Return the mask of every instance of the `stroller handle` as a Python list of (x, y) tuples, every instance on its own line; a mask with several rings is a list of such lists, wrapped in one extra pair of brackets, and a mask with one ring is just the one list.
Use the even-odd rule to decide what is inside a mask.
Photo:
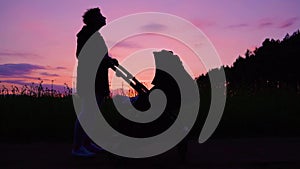
[(122, 66), (120, 64), (118, 65), (114, 65), (112, 68), (112, 70), (114, 70), (117, 76), (122, 78), (134, 89), (140, 94), (148, 94), (149, 92), (149, 90), (140, 82), (129, 72)]

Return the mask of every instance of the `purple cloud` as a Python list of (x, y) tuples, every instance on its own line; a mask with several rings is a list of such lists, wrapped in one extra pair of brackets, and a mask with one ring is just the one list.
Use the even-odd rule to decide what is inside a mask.
[(34, 70), (35, 70), (45, 69), (45, 67), (37, 65), (22, 63), (18, 64), (4, 64), (0, 65), (0, 76), (5, 76), (9, 77), (16, 76), (23, 76), (29, 74)]
[(245, 23), (243, 23), (239, 24), (229, 25), (228, 28), (242, 28), (250, 26), (249, 25)]
[(8, 83), (16, 85), (20, 85), (25, 86), (23, 85), (27, 85), (30, 83), (23, 81), (25, 80), (2, 80), (1, 83), (4, 82), (4, 83)]
[(141, 46), (136, 43), (130, 42), (121, 42), (117, 44), (116, 47), (131, 48), (138, 48)]
[(264, 28), (269, 27), (274, 25), (274, 23), (270, 21), (264, 21), (266, 22), (262, 22), (257, 26), (260, 28)]
[(295, 24), (296, 22), (299, 18), (297, 17), (292, 17), (285, 20), (281, 21), (280, 21), (273, 19), (267, 18), (260, 20), (258, 24), (258, 28), (271, 28), (269, 27), (278, 28), (287, 28)]
[(59, 66), (54, 69), (64, 70), (68, 68), (65, 67)]
[(296, 17), (291, 17), (293, 18), (290, 18), (286, 20), (281, 23), (280, 24), (279, 28), (287, 28), (295, 24), (295, 22), (300, 18)]
[(45, 76), (51, 76), (56, 77), (60, 76), (58, 74), (54, 74), (45, 72), (43, 72), (39, 74)]
[(167, 29), (167, 26), (161, 24), (155, 23), (152, 23), (145, 25), (141, 27), (142, 30), (147, 31), (161, 31)]
[(25, 52), (18, 52), (6, 50), (2, 51), (0, 51), (0, 56), (7, 56), (11, 57), (11, 56), (26, 57), (33, 57), (31, 56), (39, 57), (39, 55), (33, 53)]
[[(62, 92), (66, 90), (66, 86), (64, 85), (53, 84), (53, 89), (57, 91)], [(44, 84), (42, 85), (45, 90), (47, 88), (50, 89), (52, 88), (52, 84)]]

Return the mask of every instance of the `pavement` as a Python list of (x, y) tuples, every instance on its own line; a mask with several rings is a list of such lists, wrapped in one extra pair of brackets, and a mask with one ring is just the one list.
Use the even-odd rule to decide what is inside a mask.
[(161, 155), (154, 157), (142, 159), (131, 159), (118, 157), (104, 151), (93, 158), (80, 158), (71, 156), (71, 149), (72, 145), (67, 143), (49, 142), (35, 142), (18, 144), (16, 143), (0, 143), (0, 169), (108, 169), (112, 168), (145, 169), (160, 168), (173, 169), (189, 168), (194, 169), (198, 168), (205, 169), (296, 169), (300, 168), (300, 138), (246, 138), (241, 139), (220, 139), (210, 140), (202, 144), (192, 141), (188, 142), (188, 150), (186, 156), (186, 161), (181, 160), (176, 147)]

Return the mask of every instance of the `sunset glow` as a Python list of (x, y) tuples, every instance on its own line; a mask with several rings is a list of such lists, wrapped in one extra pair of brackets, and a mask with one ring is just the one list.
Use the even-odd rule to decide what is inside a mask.
[[(42, 80), (45, 85), (53, 83), (58, 86), (64, 86), (64, 82), (71, 86), (74, 68), (76, 61), (75, 53), (76, 47), (76, 35), (83, 25), (81, 17), (87, 8), (100, 7), (102, 13), (107, 19), (107, 24), (121, 17), (131, 14), (146, 12), (159, 12), (172, 14), (191, 22), (196, 26), (208, 37), (215, 47), (224, 65), (231, 65), (239, 55), (243, 55), (247, 49), (253, 49), (261, 44), (265, 38), (281, 39), (288, 33), (292, 33), (300, 28), (300, 14), (299, 9), (300, 1), (287, 0), (261, 1), (257, 0), (247, 1), (211, 1), (207, 0), (175, 1), (169, 0), (161, 1), (157, 0), (147, 1), (136, 0), (128, 1), (118, 1), (114, 0), (106, 1), (93, 0), (85, 1), (60, 1), (56, 0), (38, 1), (22, 0), (18, 1), (0, 1), (0, 18), (2, 22), (0, 29), (0, 77), (1, 85), (9, 86), (13, 84), (22, 85), (33, 82), (38, 83)], [(195, 58), (190, 50), (176, 40), (156, 35), (145, 35), (131, 37), (118, 44), (108, 52), (122, 63), (127, 56), (141, 50), (150, 48), (171, 50), (180, 57), (189, 68), (191, 76), (196, 77), (207, 71), (200, 61)], [(149, 70), (145, 73), (137, 75), (140, 80), (147, 83), (151, 82), (153, 75), (153, 71)], [(153, 23), (146, 29), (169, 29), (164, 25), (159, 25)], [(122, 81), (120, 80), (115, 83), (114, 89), (122, 87)], [(143, 53), (143, 57), (152, 57), (150, 51)], [(195, 40), (195, 46), (201, 47), (201, 40)], [(110, 37), (104, 37), (108, 42)], [(110, 76), (114, 76), (111, 71)]]

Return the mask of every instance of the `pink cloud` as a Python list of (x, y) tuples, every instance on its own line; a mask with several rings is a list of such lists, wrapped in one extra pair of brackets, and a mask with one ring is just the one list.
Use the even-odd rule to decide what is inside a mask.
[(296, 17), (291, 17), (293, 18), (290, 18), (286, 20), (281, 23), (280, 24), (279, 28), (287, 28), (295, 24), (295, 22), (300, 18)]
[(258, 27), (260, 28), (264, 28), (273, 26), (274, 24), (274, 23), (270, 21), (266, 21), (261, 23), (260, 23)]
[(217, 24), (213, 21), (207, 20), (197, 19), (191, 20), (191, 22), (196, 26), (200, 28), (208, 27), (216, 25)]

